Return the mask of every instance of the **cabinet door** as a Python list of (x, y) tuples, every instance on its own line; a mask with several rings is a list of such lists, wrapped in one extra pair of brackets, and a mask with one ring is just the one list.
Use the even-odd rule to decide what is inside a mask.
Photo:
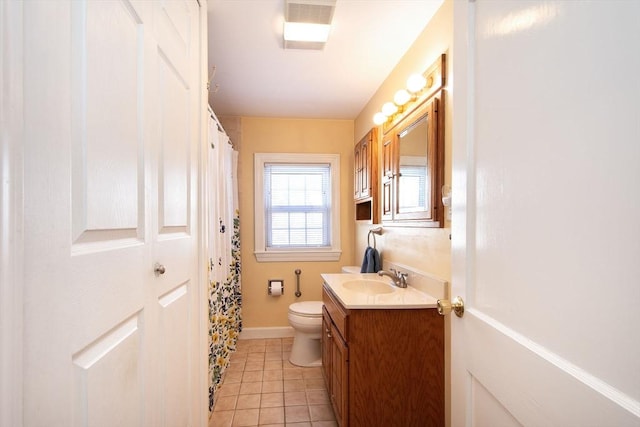
[(394, 145), (393, 140), (393, 134), (390, 133), (386, 135), (382, 145), (382, 218), (385, 220), (389, 220), (393, 219), (393, 203), (392, 199), (393, 193), (392, 189), (395, 178), (393, 156)]
[(325, 309), (323, 307), (323, 312), (322, 333), (321, 338), (322, 360), (322, 372), (328, 392), (331, 394), (331, 376), (332, 362), (331, 358), (332, 350), (331, 331), (330, 327), (331, 323), (331, 319)]
[(344, 427), (348, 425), (348, 349), (346, 344), (340, 335), (339, 331), (332, 324), (331, 329), (332, 342), (331, 359), (331, 387), (330, 396), (338, 425)]
[(370, 166), (371, 160), (371, 144), (369, 140), (371, 134), (368, 134), (362, 141), (360, 147), (360, 162), (361, 160), (359, 177), (360, 181), (359, 186), (360, 193), (359, 194), (359, 198), (365, 198), (370, 196), (371, 182)]
[(358, 200), (360, 196), (361, 190), (361, 178), (362, 168), (361, 143), (359, 142), (354, 149), (354, 200)]
[(438, 98), (434, 98), (407, 117), (393, 133), (395, 149), (393, 163), (395, 172), (394, 203), (393, 220), (399, 220), (442, 221), (439, 196), (442, 183), (443, 171), (442, 162), (438, 160), (442, 151), (439, 147), (438, 140), (438, 108)]

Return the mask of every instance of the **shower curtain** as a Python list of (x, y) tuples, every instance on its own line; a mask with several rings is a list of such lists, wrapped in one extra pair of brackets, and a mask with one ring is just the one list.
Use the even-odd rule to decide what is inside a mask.
[(213, 410), (216, 392), (221, 384), (225, 370), (228, 366), (231, 353), (235, 350), (238, 337), (242, 327), (241, 318), (241, 279), (240, 238), (237, 179), (237, 153), (233, 148), (226, 133), (220, 130), (214, 119), (210, 117), (209, 124), (208, 190), (209, 266), (209, 412)]

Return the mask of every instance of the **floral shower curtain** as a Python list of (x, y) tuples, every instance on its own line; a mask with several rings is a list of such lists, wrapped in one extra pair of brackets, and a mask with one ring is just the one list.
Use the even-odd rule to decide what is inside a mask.
[(209, 237), (209, 412), (213, 410), (215, 394), (222, 382), (224, 372), (228, 365), (230, 355), (235, 350), (238, 337), (242, 327), (241, 318), (241, 278), (240, 239), (237, 180), (237, 153), (233, 149), (225, 132), (220, 130), (212, 117), (209, 121), (209, 148), (208, 185), (209, 211), (208, 215)]

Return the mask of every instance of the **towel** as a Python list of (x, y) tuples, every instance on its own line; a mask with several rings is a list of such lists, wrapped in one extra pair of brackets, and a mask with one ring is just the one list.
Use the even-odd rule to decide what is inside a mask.
[(379, 254), (377, 249), (370, 247), (366, 247), (360, 273), (377, 273), (381, 268), (381, 263)]

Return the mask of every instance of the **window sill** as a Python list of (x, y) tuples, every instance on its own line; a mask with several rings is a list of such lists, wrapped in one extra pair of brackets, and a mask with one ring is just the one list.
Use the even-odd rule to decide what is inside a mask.
[(310, 262), (319, 261), (319, 262), (326, 261), (339, 261), (341, 254), (341, 250), (317, 251), (310, 251), (298, 250), (296, 251), (270, 251), (254, 252), (256, 258), (258, 262), (278, 262), (301, 261), (312, 261)]

